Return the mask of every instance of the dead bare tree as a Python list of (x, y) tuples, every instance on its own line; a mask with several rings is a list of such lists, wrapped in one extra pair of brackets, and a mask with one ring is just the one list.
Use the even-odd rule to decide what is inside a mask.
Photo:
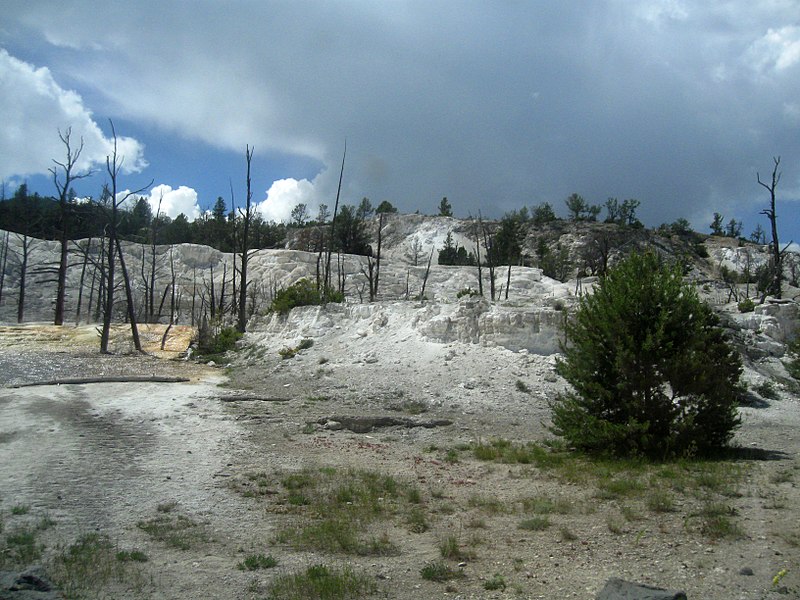
[(239, 287), (237, 328), (241, 333), (245, 333), (247, 318), (247, 288), (248, 284), (247, 271), (249, 259), (251, 255), (250, 242), (250, 228), (255, 210), (252, 204), (251, 175), (251, 165), (253, 150), (248, 145), (246, 149), (246, 162), (247, 166), (246, 183), (246, 202), (244, 211), (239, 210), (242, 221), (242, 234), (240, 238), (240, 252)]
[(377, 242), (377, 252), (374, 258), (368, 255), (366, 258), (367, 264), (361, 266), (361, 270), (367, 279), (369, 286), (369, 301), (374, 303), (378, 294), (380, 270), (381, 258), (382, 232), (384, 213), (379, 213), (379, 222)]
[(492, 301), (495, 301), (496, 291), (495, 257), (495, 251), (493, 253), (494, 237), (488, 226), (484, 224), (479, 215), (479, 224), (482, 231), (487, 265), (489, 271), (490, 289), (490, 296)]
[(330, 288), (332, 250), (336, 220), (340, 198), (346, 154), (347, 145), (345, 140), (342, 163), (341, 166), (333, 215), (331, 220), (328, 238), (328, 247), (326, 257), (325, 266), (323, 274), (323, 289), (320, 291), (324, 301), (328, 301), (328, 295)]
[(475, 251), (477, 271), (479, 291), (479, 295), (484, 296), (482, 273), (480, 246), (480, 232), (482, 228), (482, 220), (479, 215), (479, 220), (476, 225), (473, 221), (473, 231), (475, 239)]
[(22, 323), (24, 319), (25, 300), (27, 284), (28, 266), (31, 251), (37, 240), (25, 234), (14, 233), (20, 243), (20, 251), (13, 253), (18, 263), (20, 274), (18, 288), (17, 317), (17, 322)]
[(4, 234), (2, 251), (0, 251), (0, 302), (2, 302), (2, 296), (4, 288), (6, 270), (9, 248), (9, 244), (10, 232), (6, 231)]
[(419, 261), (424, 255), (423, 248), (422, 244), (419, 239), (415, 237), (412, 241), (407, 254), (406, 253), (406, 257), (412, 262), (413, 266), (418, 266)]
[(147, 185), (134, 191), (128, 191), (118, 196), (118, 184), (119, 174), (124, 162), (124, 156), (119, 156), (118, 152), (117, 137), (113, 122), (109, 120), (113, 139), (112, 153), (106, 157), (106, 169), (111, 182), (111, 187), (106, 189), (107, 207), (107, 231), (108, 241), (104, 306), (103, 324), (101, 332), (100, 351), (108, 354), (108, 349), (115, 297), (115, 256), (119, 257), (121, 274), (123, 278), (127, 302), (127, 311), (135, 348), (142, 352), (141, 342), (139, 338), (132, 292), (130, 281), (124, 260), (124, 256), (117, 232), (120, 208), (123, 203), (133, 196), (139, 194), (152, 185), (152, 181)]
[(163, 200), (163, 192), (160, 196), (155, 216), (151, 221), (148, 234), (149, 234), (150, 257), (149, 272), (145, 271), (145, 245), (142, 246), (141, 274), (144, 285), (145, 314), (147, 322), (157, 322), (155, 311), (155, 290), (156, 278), (158, 270), (158, 255), (157, 250), (158, 228), (160, 221), (160, 211)]
[(776, 200), (776, 190), (782, 174), (778, 171), (780, 163), (780, 157), (773, 157), (774, 167), (772, 172), (771, 181), (769, 184), (762, 181), (757, 171), (757, 182), (769, 192), (770, 196), (770, 204), (769, 208), (762, 210), (761, 214), (767, 216), (770, 222), (771, 227), (772, 239), (771, 247), (772, 253), (772, 282), (769, 288), (768, 292), (780, 299), (782, 294), (782, 284), (783, 276), (782, 261), (786, 248), (781, 250), (779, 240), (777, 227)]
[(429, 276), (432, 260), (433, 255), (435, 248), (432, 248), (429, 257), (427, 264), (426, 270), (424, 275), (421, 290), (419, 296), (420, 301), (424, 301), (425, 297), (424, 295), (427, 281)]
[(71, 145), (71, 126), (63, 134), (59, 129), (58, 134), (66, 150), (66, 157), (63, 163), (52, 159), (56, 166), (49, 169), (58, 194), (59, 202), (59, 231), (60, 255), (57, 279), (57, 286), (54, 321), (54, 325), (62, 325), (64, 320), (68, 248), (70, 206), (69, 199), (70, 189), (73, 182), (91, 176), (91, 171), (77, 173), (73, 172), (83, 150), (84, 142), (82, 137), (78, 147), (73, 149)]
[(79, 242), (75, 243), (80, 253), (83, 257), (81, 269), (81, 273), (79, 281), (77, 303), (75, 315), (75, 322), (76, 326), (80, 324), (80, 316), (82, 305), (84, 287), (87, 269), (90, 263), (90, 255), (92, 244), (92, 238), (88, 238), (85, 247)]

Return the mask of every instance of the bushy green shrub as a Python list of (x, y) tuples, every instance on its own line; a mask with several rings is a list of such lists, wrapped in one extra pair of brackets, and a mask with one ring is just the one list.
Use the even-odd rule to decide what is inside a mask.
[(742, 369), (740, 357), (727, 342), (710, 308), (699, 300), (695, 289), (682, 281), (680, 268), (663, 264), (655, 253), (632, 254), (612, 269), (591, 294), (582, 297), (574, 317), (566, 325), (567, 345), (556, 369), (574, 388), (553, 401), (553, 432), (575, 447), (588, 452), (618, 455), (642, 455), (659, 458), (709, 452), (727, 444), (740, 423), (737, 411), (740, 388), (738, 382)]
[(278, 291), (272, 301), (269, 310), (281, 314), (287, 314), (293, 308), (299, 306), (307, 306), (320, 305), (327, 299), (328, 302), (343, 302), (344, 298), (343, 294), (331, 288), (327, 288), (327, 293), (323, 295), (314, 282), (306, 278), (302, 278), (288, 287)]
[(198, 353), (204, 356), (213, 355), (220, 355), (235, 348), (236, 342), (241, 339), (243, 334), (234, 327), (223, 327), (218, 329), (210, 326), (205, 322), (201, 325), (198, 346)]
[(741, 313), (753, 312), (755, 308), (755, 304), (753, 300), (749, 298), (745, 298), (745, 299), (738, 303), (738, 308)]
[(473, 290), (469, 287), (465, 288), (464, 288), (458, 292), (457, 291), (456, 298), (458, 299), (463, 298), (461, 297), (467, 296), (471, 297), (479, 295), (479, 292)]

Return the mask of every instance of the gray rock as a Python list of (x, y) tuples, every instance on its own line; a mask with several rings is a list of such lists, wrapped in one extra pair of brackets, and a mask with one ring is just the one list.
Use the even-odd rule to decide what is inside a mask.
[(685, 593), (681, 591), (673, 591), (654, 587), (647, 585), (629, 582), (616, 578), (612, 578), (607, 581), (604, 587), (597, 596), (595, 600), (687, 600)]
[(41, 567), (31, 567), (22, 572), (0, 571), (0, 600), (56, 600), (64, 597), (56, 591), (51, 583), (46, 577)]

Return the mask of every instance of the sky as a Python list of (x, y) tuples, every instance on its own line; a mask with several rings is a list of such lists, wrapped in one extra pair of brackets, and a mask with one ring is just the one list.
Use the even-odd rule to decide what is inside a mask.
[(321, 203), (333, 206), (345, 144), (347, 149), (341, 201), (355, 205), (365, 196), (375, 205), (386, 199), (403, 212), (435, 213), (446, 195), (457, 216), (499, 217), (507, 211), (549, 202), (563, 217), (565, 197), (577, 192), (593, 205), (611, 198), (640, 200), (638, 216), (649, 227), (686, 217), (698, 231), (708, 231), (714, 212), (743, 221), (745, 236), (759, 223), (765, 228), (769, 195), (756, 181), (771, 178), (774, 157), (781, 157), (777, 210), (782, 241), (800, 242), (800, 0), (562, 0), (423, 0), (331, 0), (136, 0), (6, 0), (0, 27), (0, 173), (7, 194), (23, 181), (44, 195), (56, 192), (48, 171), (66, 152), (58, 134), (71, 128), (73, 144), (83, 138), (82, 168), (96, 172), (76, 186), (79, 195), (100, 195), (114, 125), (123, 162), (122, 189), (145, 188), (152, 204), (173, 217), (182, 212), (193, 219), (212, 206), (218, 196), (241, 205), (245, 196), (245, 148), (253, 146), (252, 198), (266, 219), (286, 220), (295, 204), (305, 202), (313, 216)]

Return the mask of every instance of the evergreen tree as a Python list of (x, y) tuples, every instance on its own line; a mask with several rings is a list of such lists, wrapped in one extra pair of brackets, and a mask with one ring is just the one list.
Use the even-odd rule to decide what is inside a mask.
[(438, 216), (453, 217), (452, 206), (446, 197), (443, 197), (439, 205), (439, 211)]
[(683, 282), (680, 267), (663, 265), (653, 252), (633, 254), (610, 270), (608, 276), (600, 281), (592, 294), (583, 296), (576, 313), (566, 326), (567, 343), (563, 349), (565, 358), (557, 364), (558, 372), (571, 384), (573, 391), (559, 396), (553, 404), (553, 432), (575, 447), (589, 452), (617, 455), (644, 455), (657, 458), (708, 453), (727, 444), (740, 423), (737, 406), (740, 389), (738, 382), (742, 369), (740, 357), (727, 342), (711, 309), (699, 299), (695, 288)]
[(376, 214), (391, 213), (397, 213), (398, 209), (392, 205), (392, 203), (387, 200), (383, 200), (378, 206), (375, 210)]

